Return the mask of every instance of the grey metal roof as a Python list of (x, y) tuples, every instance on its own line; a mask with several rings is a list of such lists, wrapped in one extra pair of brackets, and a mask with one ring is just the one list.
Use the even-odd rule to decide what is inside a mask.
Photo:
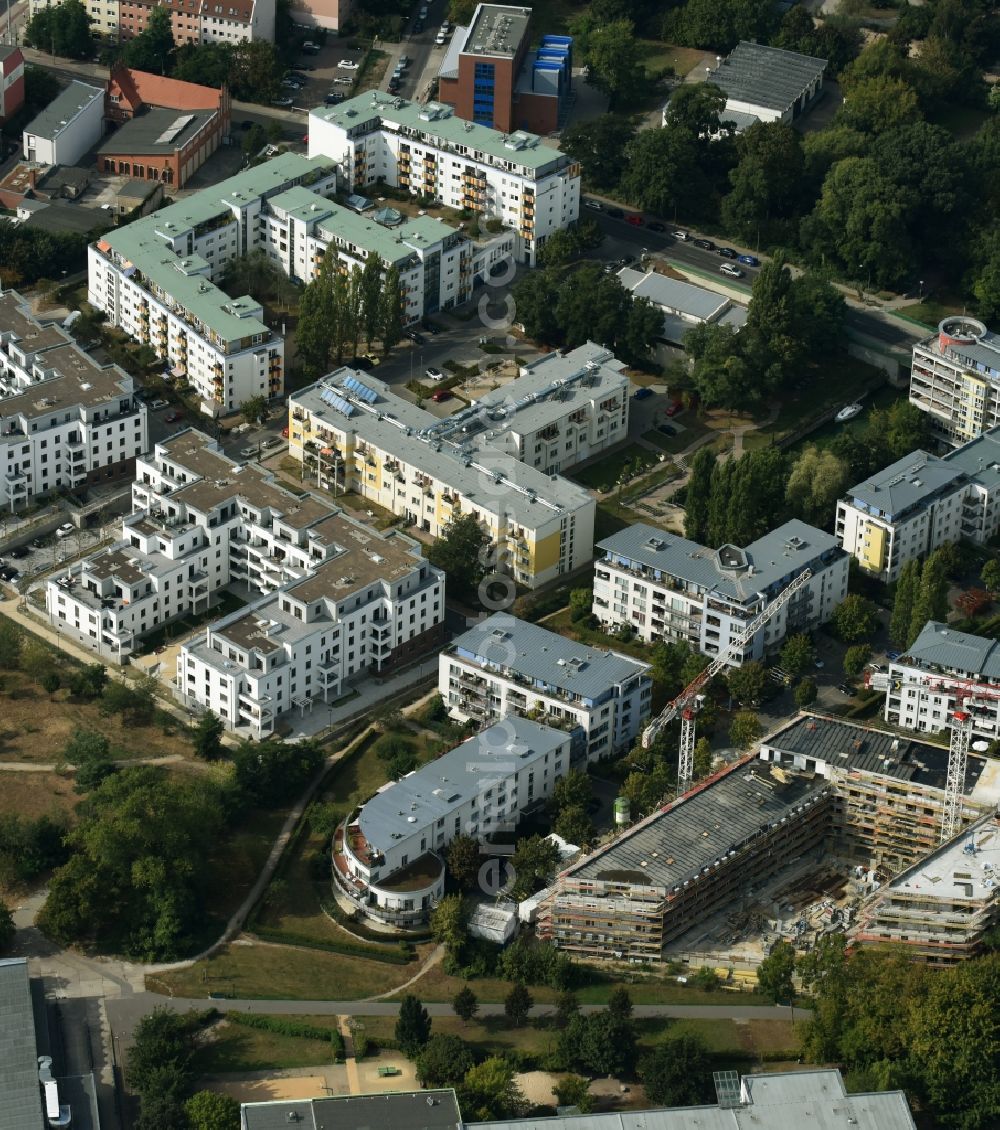
[[(97, 154), (171, 154), (181, 149), (208, 123), (217, 115), (218, 111), (209, 109), (191, 110), (181, 115), (176, 109), (152, 108), (123, 123), (103, 140), (97, 150)], [(159, 138), (181, 117), (191, 119), (169, 142), (160, 142)]]
[[(813, 714), (803, 714), (762, 739), (761, 746), (826, 762), (835, 768), (881, 774), (939, 789), (945, 788), (949, 749), (870, 727)], [(971, 793), (982, 773), (984, 764), (981, 758), (969, 755), (964, 792)]]
[(1000, 486), (1000, 428), (994, 428), (945, 455), (944, 462), (965, 471), (971, 478), (985, 487), (994, 489)]
[(819, 799), (829, 786), (825, 782), (785, 770), (778, 779), (764, 763), (740, 763), (705, 787), (660, 811), (567, 871), (576, 879), (643, 884), (668, 890), (691, 880), (764, 829), (802, 807)]
[(0, 960), (0, 1085), (0, 1130), (41, 1130), (44, 1124), (38, 1073), (34, 1020), (26, 958), (9, 958)]
[(116, 194), (120, 198), (132, 198), (145, 200), (162, 186), (157, 182), (146, 181), (133, 178), (126, 181), (121, 187)]
[(49, 139), (57, 138), (73, 121), (79, 113), (98, 98), (103, 101), (105, 93), (103, 87), (99, 88), (74, 80), (44, 109), (25, 127), (25, 133)]
[(538, 625), (517, 619), (506, 613), (497, 613), (473, 627), (453, 641), (452, 648), (458, 655), (471, 658), (481, 664), (513, 669), (529, 679), (589, 700), (595, 700), (619, 683), (649, 671), (650, 665), (619, 653), (588, 646), (550, 631)]
[(932, 666), (955, 670), (971, 676), (980, 676), (991, 679), (1000, 679), (1000, 645), (994, 640), (955, 630), (947, 625), (936, 621), (928, 621), (913, 644), (908, 648), (905, 655), (893, 667), (907, 666), (909, 660), (922, 667)]
[(393, 834), (408, 836), (455, 811), (465, 801), (478, 795), (491, 775), (507, 775), (520, 759), (554, 752), (569, 741), (568, 734), (512, 714), (378, 793), (363, 806), (358, 822), (368, 844), (383, 851), (390, 845)]
[(394, 1092), (383, 1094), (321, 1098), (309, 1100), (279, 1101), (242, 1104), (243, 1130), (376, 1130), (460, 1130), (461, 1118), (454, 1090)]
[(761, 44), (742, 41), (714, 72), (707, 75), (707, 81), (719, 86), (730, 100), (748, 103), (784, 112), (824, 73), (828, 61)]
[(854, 502), (870, 510), (878, 510), (891, 519), (902, 515), (918, 506), (926, 503), (950, 487), (960, 485), (965, 479), (965, 471), (960, 462), (949, 463), (922, 450), (917, 450), (903, 457), (847, 492)]
[(973, 371), (986, 375), (995, 380), (1000, 377), (1000, 335), (990, 330), (983, 333), (977, 333), (974, 341), (958, 341), (950, 340), (942, 346), (940, 334), (936, 334), (920, 343), (917, 348), (922, 348), (934, 354), (952, 359)]
[(635, 296), (648, 298), (653, 304), (673, 313), (683, 314), (701, 321), (711, 321), (731, 303), (727, 296), (682, 280), (677, 280), (655, 272), (641, 272), (626, 267), (617, 273), (619, 279), (625, 288), (632, 291)]
[(835, 537), (794, 518), (736, 553), (742, 564), (741, 568), (724, 568), (719, 552), (647, 524), (636, 523), (597, 543), (608, 559), (638, 562), (656, 573), (680, 578), (707, 592), (713, 592), (743, 602), (753, 600), (760, 595), (783, 586), (804, 569), (843, 553)]

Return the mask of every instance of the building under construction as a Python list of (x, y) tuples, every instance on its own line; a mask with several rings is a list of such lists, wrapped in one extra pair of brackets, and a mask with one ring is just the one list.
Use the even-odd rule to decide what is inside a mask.
[[(538, 911), (538, 934), (583, 957), (659, 962), (667, 945), (718, 914), (739, 907), (775, 877), (821, 849), (844, 863), (862, 864), (877, 886), (936, 849), (941, 837), (948, 750), (817, 715), (801, 715), (764, 739), (758, 756), (746, 758), (711, 777), (682, 799), (662, 808), (562, 874)], [(965, 821), (979, 819), (995, 800), (984, 778), (984, 761), (969, 757), (961, 812)]]
[(1000, 822), (995, 814), (985, 816), (938, 849), (903, 871), (866, 903), (854, 936), (862, 943), (893, 944), (905, 947), (913, 956), (933, 965), (951, 964), (977, 952), (984, 934), (1000, 923)]

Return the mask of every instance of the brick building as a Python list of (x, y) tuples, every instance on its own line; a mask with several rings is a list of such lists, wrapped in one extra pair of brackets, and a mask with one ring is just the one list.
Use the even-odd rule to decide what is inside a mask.
[(0, 122), (7, 122), (24, 104), (24, 60), (20, 47), (4, 45), (0, 47), (0, 74), (2, 78), (0, 85)]
[(181, 187), (219, 146), (230, 128), (230, 100), (228, 91), (166, 78), (120, 65), (113, 68), (108, 82), (105, 111), (107, 118), (119, 125), (104, 141), (98, 151), (98, 167), (102, 172), (129, 176), (138, 180), (150, 180)]

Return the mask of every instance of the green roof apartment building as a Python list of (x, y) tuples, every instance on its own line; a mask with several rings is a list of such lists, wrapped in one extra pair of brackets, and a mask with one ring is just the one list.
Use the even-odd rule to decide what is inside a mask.
[(485, 220), (496, 219), (516, 234), (515, 256), (521, 262), (534, 265), (548, 235), (575, 223), (579, 216), (580, 166), (535, 135), (521, 130), (507, 133), (457, 117), (452, 107), (437, 102), (419, 103), (372, 90), (333, 107), (321, 107), (311, 111), (309, 121), (309, 154), (325, 153), (340, 162), (345, 183), (354, 192), (377, 182), (407, 189), (412, 196), (440, 199), (446, 206), (473, 211)]
[(217, 285), (229, 261), (261, 249), (293, 279), (310, 282), (331, 248), (345, 271), (374, 255), (399, 268), (406, 322), (469, 299), (476, 279), (485, 279), (491, 267), (512, 253), (516, 236), (508, 231), (480, 244), (440, 221), (423, 216), (391, 226), (398, 217), (386, 215), (384, 224), (330, 201), (338, 185), (337, 165), (329, 157), (286, 153), (139, 220), (99, 240), (89, 248), (89, 299), (114, 324), (153, 349), (171, 371), (195, 388), (208, 412), (224, 415), (238, 410), (241, 403), (254, 396), (278, 397), (284, 388), (284, 342), (265, 322), (262, 305), (249, 295), (231, 298)]

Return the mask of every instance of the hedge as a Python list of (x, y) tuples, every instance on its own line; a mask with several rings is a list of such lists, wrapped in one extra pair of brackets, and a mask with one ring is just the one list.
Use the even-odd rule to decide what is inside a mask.
[(399, 948), (381, 950), (368, 946), (336, 941), (324, 941), (295, 933), (258, 926), (254, 926), (254, 932), (261, 940), (281, 944), (292, 945), (335, 953), (346, 956), (366, 958), (389, 964), (405, 965), (414, 960), (415, 955), (406, 953)]
[(345, 1047), (343, 1037), (337, 1028), (326, 1028), (287, 1018), (257, 1014), (235, 1012), (227, 1013), (227, 1019), (237, 1024), (267, 1031), (286, 1036), (330, 1041), (335, 1062), (345, 1059)]

